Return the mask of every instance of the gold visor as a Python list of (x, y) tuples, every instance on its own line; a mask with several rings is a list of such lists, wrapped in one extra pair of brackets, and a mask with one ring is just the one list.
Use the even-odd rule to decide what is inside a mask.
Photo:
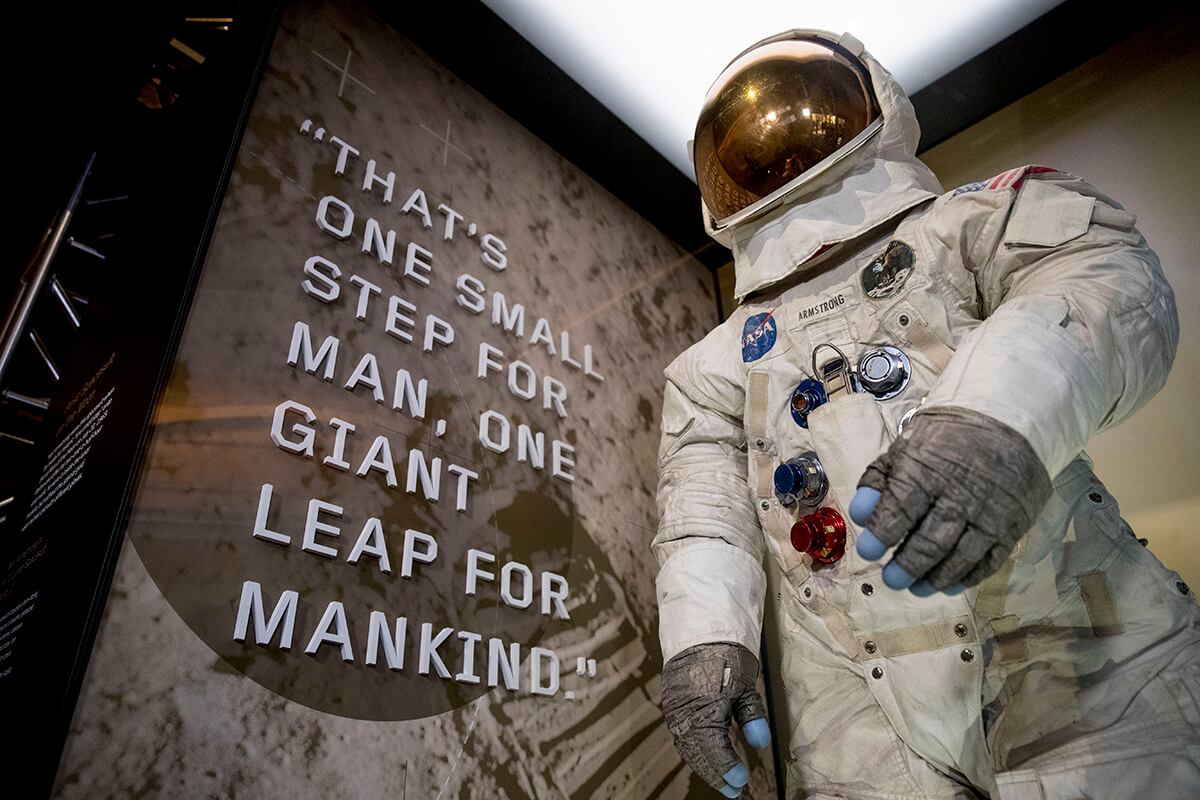
[(764, 199), (852, 141), (881, 115), (865, 67), (835, 43), (814, 39), (771, 40), (742, 54), (722, 72), (707, 96), (698, 121), (694, 141), (694, 160), (700, 192), (712, 217), (720, 222)]

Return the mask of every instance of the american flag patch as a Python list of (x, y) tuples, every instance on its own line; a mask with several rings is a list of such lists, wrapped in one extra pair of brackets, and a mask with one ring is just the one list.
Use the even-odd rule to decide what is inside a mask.
[(952, 196), (957, 196), (964, 193), (979, 191), (987, 188), (989, 181), (976, 181), (959, 187), (952, 191)]
[(951, 195), (956, 196), (963, 193), (985, 190), (992, 190), (1011, 189), (1015, 192), (1021, 188), (1026, 177), (1032, 174), (1055, 173), (1060, 172), (1057, 169), (1043, 166), (1031, 165), (1021, 167), (1010, 170), (987, 180), (970, 183), (955, 189)]

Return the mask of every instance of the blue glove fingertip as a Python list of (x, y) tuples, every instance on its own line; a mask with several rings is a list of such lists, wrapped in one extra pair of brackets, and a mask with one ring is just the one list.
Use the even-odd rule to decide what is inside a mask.
[(964, 592), (966, 588), (962, 583), (956, 583), (944, 590), (943, 593), (950, 596), (954, 596)]
[(901, 567), (897, 562), (893, 560), (888, 563), (883, 569), (882, 576), (884, 583), (890, 588), (899, 590), (907, 588), (913, 584), (916, 578)]
[[(739, 763), (724, 774), (723, 778), (729, 786), (739, 792), (748, 783), (749, 777), (748, 767), (745, 764)], [(738, 796), (736, 794), (727, 796)]]
[(879, 490), (867, 487), (859, 487), (849, 505), (849, 514), (853, 522), (859, 525), (864, 525), (881, 497)]
[(741, 787), (736, 788), (726, 785), (719, 790), (722, 795), (728, 798), (736, 798), (740, 796), (742, 790)]
[[(769, 746), (771, 739), (769, 724), (765, 718), (759, 718), (746, 723), (742, 728), (743, 734), (748, 744), (757, 749), (763, 749)], [(729, 780), (728, 775), (725, 780)]]
[(926, 579), (921, 579), (912, 584), (908, 590), (917, 597), (927, 597), (931, 596), (937, 592), (936, 588)]
[(856, 548), (859, 555), (866, 560), (875, 561), (880, 559), (886, 552), (887, 546), (868, 530), (864, 529), (857, 536)]

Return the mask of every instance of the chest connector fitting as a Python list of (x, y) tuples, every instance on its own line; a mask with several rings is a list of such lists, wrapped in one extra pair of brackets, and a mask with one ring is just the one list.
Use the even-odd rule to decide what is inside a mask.
[(834, 508), (824, 507), (803, 517), (792, 526), (790, 533), (791, 543), (795, 550), (810, 555), (815, 563), (832, 564), (841, 559), (845, 552), (846, 536), (846, 526), (844, 520)]
[(779, 464), (774, 471), (774, 486), (776, 495), (786, 508), (798, 503), (805, 507), (816, 508), (824, 499), (828, 491), (829, 485), (825, 472), (815, 452), (808, 451)]

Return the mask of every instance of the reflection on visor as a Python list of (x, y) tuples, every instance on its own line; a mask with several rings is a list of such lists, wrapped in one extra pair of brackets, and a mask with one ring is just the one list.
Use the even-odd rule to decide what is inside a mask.
[(697, 125), (694, 150), (698, 184), (709, 211), (720, 221), (771, 194), (850, 142), (880, 114), (864, 67), (835, 45), (811, 40), (772, 41), (739, 57), (721, 75), (708, 95)]

